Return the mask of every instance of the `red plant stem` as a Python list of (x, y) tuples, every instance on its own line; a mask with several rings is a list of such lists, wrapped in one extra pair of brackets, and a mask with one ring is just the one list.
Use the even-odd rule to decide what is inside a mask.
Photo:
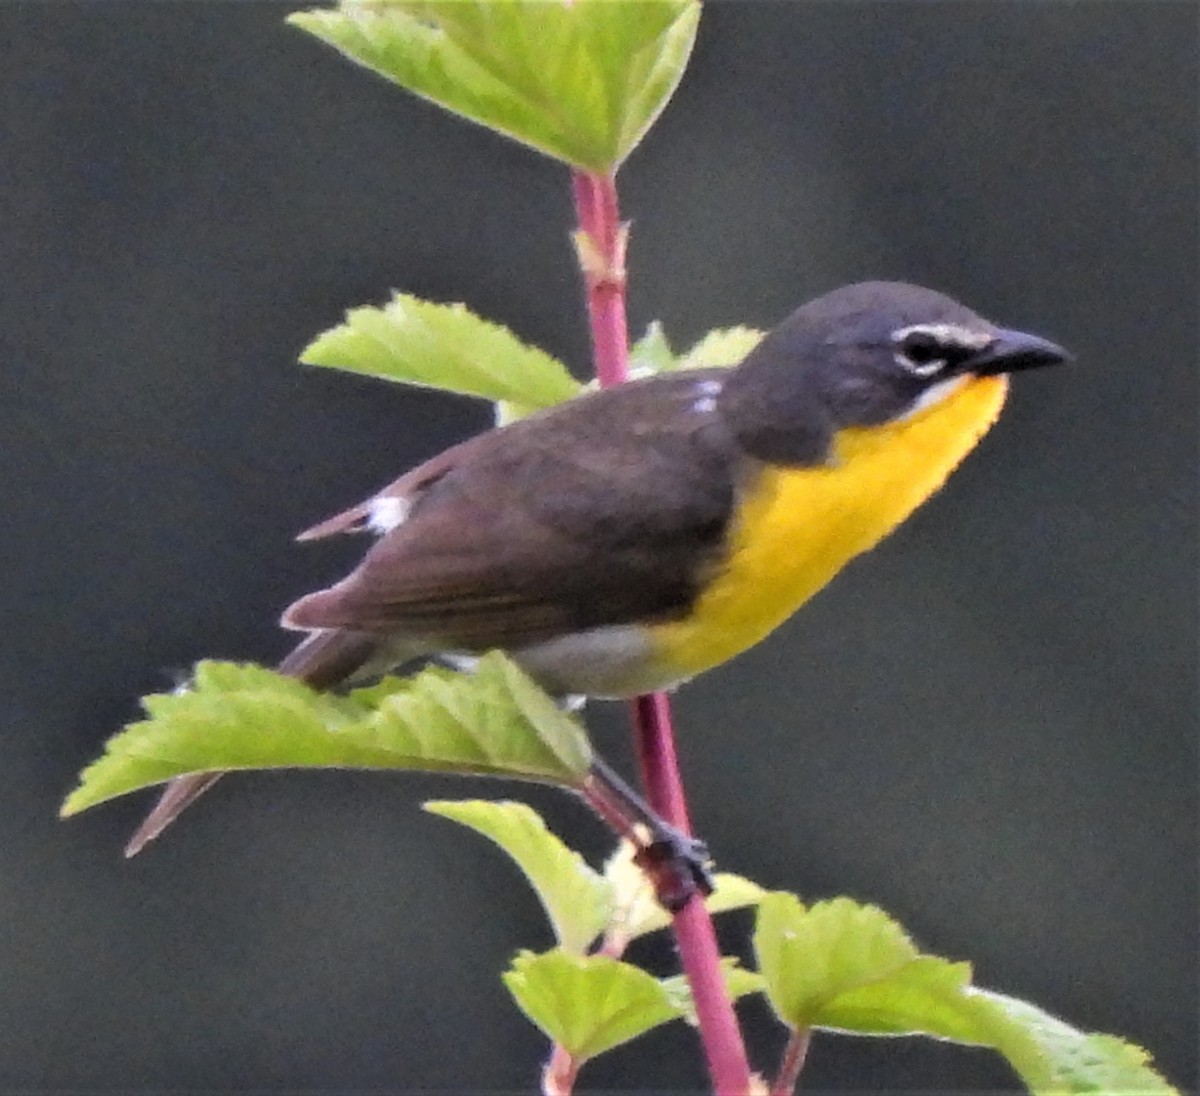
[[(579, 226), (576, 244), (584, 279), (596, 375), (602, 388), (626, 380), (628, 375), (628, 336), (625, 305), (627, 227), (620, 222), (615, 177), (576, 171), (573, 176), (573, 190)], [(701, 1038), (714, 1091), (725, 1096), (749, 1092), (750, 1074), (746, 1052), (733, 1008), (721, 974), (719, 952), (711, 918), (702, 900), (695, 896), (673, 915), (673, 928), (684, 971), (693, 996)], [(679, 830), (691, 832), (674, 740), (667, 695), (658, 693), (635, 698), (632, 714), (638, 756), (647, 797), (654, 810)]]
[(811, 1028), (798, 1028), (793, 1030), (783, 1056), (778, 1075), (770, 1091), (772, 1096), (793, 1096), (797, 1087), (800, 1073), (805, 1063), (811, 1039)]
[(543, 1096), (571, 1096), (582, 1063), (571, 1056), (564, 1046), (556, 1043), (543, 1073), (542, 1088)]
[(626, 228), (620, 223), (614, 177), (575, 172), (573, 176), (573, 189), (580, 230), (576, 240), (587, 293), (587, 303), (596, 375), (601, 386), (606, 387), (623, 382), (628, 376), (628, 342), (625, 303), (625, 250)]
[(675, 745), (670, 703), (667, 694), (659, 692), (636, 697), (632, 703), (632, 713), (639, 764), (649, 803), (656, 813), (684, 832), (692, 833)]
[(714, 1092), (720, 1096), (742, 1096), (750, 1091), (750, 1068), (740, 1028), (721, 971), (719, 950), (711, 917), (703, 901), (697, 895), (673, 916), (673, 930), (685, 975), (692, 993), (701, 1039)]

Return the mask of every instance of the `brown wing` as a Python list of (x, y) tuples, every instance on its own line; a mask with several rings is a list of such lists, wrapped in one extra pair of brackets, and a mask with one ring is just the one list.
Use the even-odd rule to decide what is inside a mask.
[[(385, 490), (404, 490), (412, 505), (407, 519), (376, 542), (357, 569), (336, 585), (303, 598), (285, 612), (284, 625), (303, 629), (340, 628), (420, 637), (447, 648), (478, 649), (534, 642), (581, 629), (678, 615), (694, 600), (701, 579), (715, 559), (734, 503), (735, 450), (697, 385), (722, 376), (721, 370), (663, 376), (592, 395), (475, 438), (433, 459)], [(341, 515), (341, 529), (361, 525), (370, 504)], [(334, 531), (333, 521), (315, 529)]]

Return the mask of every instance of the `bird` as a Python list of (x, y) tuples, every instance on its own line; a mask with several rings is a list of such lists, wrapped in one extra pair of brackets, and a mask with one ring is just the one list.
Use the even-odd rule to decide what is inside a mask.
[[(873, 547), (935, 492), (996, 421), (1005, 402), (1009, 374), (1072, 360), (1064, 348), (1039, 336), (996, 325), (943, 293), (901, 282), (869, 281), (840, 287), (797, 308), (733, 366), (668, 371), (589, 393), (470, 438), (433, 457), (362, 502), (303, 532), (300, 541), (358, 532), (375, 537), (359, 564), (339, 581), (301, 597), (283, 612), (282, 626), (306, 634), (277, 669), (320, 690), (337, 689), (434, 655), (463, 660), (499, 648), (549, 692), (560, 697), (621, 698), (675, 687), (762, 641), (857, 556)], [(129, 842), (126, 855), (137, 853), (219, 778), (219, 772), (176, 777)]]

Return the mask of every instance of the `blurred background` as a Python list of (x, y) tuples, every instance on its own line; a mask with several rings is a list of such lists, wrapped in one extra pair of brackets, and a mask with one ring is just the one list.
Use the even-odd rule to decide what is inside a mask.
[[(427, 797), (525, 796), (590, 856), (604, 855), (609, 841), (579, 804), (543, 789), (402, 775), (284, 774), (233, 778), (144, 856), (126, 864), (119, 851), (151, 797), (134, 796), (60, 824), (57, 806), (109, 735), (202, 655), (274, 661), (288, 643), (273, 622), (293, 597), (340, 574), (361, 544), (293, 545), (292, 534), (489, 422), (486, 406), (296, 366), (298, 350), (351, 306), (382, 301), (392, 287), (469, 305), (586, 371), (588, 346), (568, 233), (572, 213), (564, 170), (404, 94), (282, 23), (287, 3), (7, 3), (0, 10), (0, 432), (4, 453), (0, 673), (0, 1089), (28, 1091), (532, 1091), (545, 1047), (496, 978), (516, 949), (549, 944), (536, 902), (513, 868), (478, 837), (419, 811)], [(770, 325), (805, 298), (864, 276), (913, 279), (1074, 349), (1078, 365), (1019, 378), (1006, 417), (934, 502), (761, 647), (680, 692), (676, 710), (695, 817), (723, 867), (813, 899), (843, 893), (884, 905), (932, 952), (974, 961), (979, 983), (1028, 998), (1086, 1028), (1117, 1032), (1149, 1047), (1175, 1084), (1196, 1085), (1197, 835), (1197, 18), (1191, 3), (901, 3), (711, 4), (681, 91), (621, 176), (624, 213), (633, 219), (631, 317), (635, 333), (659, 317), (678, 346), (721, 324)], [(1015, 1083), (992, 1055), (917, 1041), (819, 1037), (805, 1075), (807, 1091), (996, 1091)], [(587, 1068), (582, 1082), (596, 1089), (692, 1090), (705, 1082), (692, 1032), (677, 1024)], [(773, 1070), (781, 1039), (761, 1003), (743, 1008), (755, 1063)], [(589, 715), (596, 739), (631, 772), (623, 709), (607, 705)], [(635, 955), (658, 969), (672, 962), (665, 940)], [(734, 916), (724, 930), (735, 947), (751, 924)]]

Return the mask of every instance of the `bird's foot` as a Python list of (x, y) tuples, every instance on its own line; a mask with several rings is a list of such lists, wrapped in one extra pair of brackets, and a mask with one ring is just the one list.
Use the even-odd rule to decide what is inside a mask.
[(714, 881), (710, 866), (711, 857), (706, 843), (660, 820), (656, 826), (653, 840), (641, 846), (634, 855), (634, 861), (647, 875), (655, 891), (656, 898), (670, 913), (678, 913), (695, 896), (705, 897), (713, 892)]

